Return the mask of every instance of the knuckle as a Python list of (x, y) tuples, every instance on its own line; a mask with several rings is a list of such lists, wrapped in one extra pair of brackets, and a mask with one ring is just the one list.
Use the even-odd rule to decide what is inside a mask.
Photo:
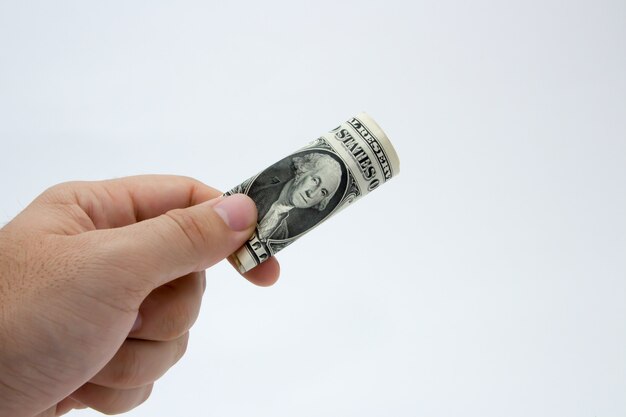
[(140, 405), (148, 399), (152, 390), (153, 383), (138, 387), (131, 390), (115, 389), (111, 389), (106, 391), (97, 404), (90, 404), (89, 406), (97, 411), (106, 415), (118, 415), (129, 411)]
[(117, 387), (121, 387), (130, 388), (138, 386), (142, 384), (141, 377), (141, 359), (131, 344), (123, 347), (117, 360), (119, 362), (113, 368), (111, 377)]
[(87, 390), (87, 397), (82, 399), (79, 394), (80, 401), (94, 410), (106, 415), (111, 415), (118, 414), (124, 411), (122, 404), (123, 402), (122, 390), (114, 389), (106, 387), (101, 388), (96, 386), (97, 387)]
[(151, 383), (143, 387), (143, 392), (138, 401), (133, 408), (140, 405), (146, 401), (150, 396), (153, 388), (154, 383)]
[[(179, 176), (179, 178), (186, 182), (187, 182), (191, 185), (191, 189), (190, 193), (193, 197), (196, 193), (201, 194), (204, 192), (209, 191), (216, 196), (222, 194), (222, 192), (215, 189), (209, 186), (203, 182), (193, 177), (187, 176)], [(190, 200), (192, 201), (195, 199), (191, 198)]]
[(51, 186), (46, 189), (41, 193), (40, 198), (47, 202), (57, 201), (61, 201), (63, 200), (74, 191), (85, 183), (84, 181), (66, 181)]
[(128, 406), (125, 402), (125, 399), (122, 390), (109, 390), (104, 397), (103, 403), (95, 405), (91, 405), (90, 407), (106, 415), (115, 415), (123, 413), (128, 411)]
[(194, 315), (188, 306), (183, 303), (174, 303), (163, 316), (161, 322), (161, 326), (162, 338), (165, 340), (173, 340), (180, 337), (189, 330), (195, 318)]
[(185, 239), (194, 247), (207, 245), (208, 240), (206, 231), (208, 226), (202, 222), (195, 216), (186, 209), (174, 209), (164, 214), (173, 222), (174, 226), (178, 228)]
[(186, 332), (180, 337), (176, 340), (176, 347), (174, 355), (174, 363), (178, 362), (186, 352), (188, 346), (189, 336), (189, 332)]
[(203, 183), (199, 180), (193, 177), (185, 175), (180, 175), (179, 177), (183, 180), (188, 182), (194, 186), (197, 187), (204, 186), (204, 183)]

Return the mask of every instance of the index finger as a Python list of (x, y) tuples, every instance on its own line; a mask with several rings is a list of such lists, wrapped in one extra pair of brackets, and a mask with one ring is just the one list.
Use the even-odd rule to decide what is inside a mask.
[(138, 175), (109, 180), (79, 183), (77, 193), (77, 203), (93, 222), (96, 228), (108, 228), (121, 227), (158, 216), (174, 209), (189, 207), (220, 196), (221, 192), (195, 179), (183, 176), (167, 175)]

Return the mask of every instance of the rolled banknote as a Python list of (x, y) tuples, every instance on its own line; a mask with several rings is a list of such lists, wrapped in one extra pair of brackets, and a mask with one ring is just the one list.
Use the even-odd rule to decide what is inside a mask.
[(258, 212), (258, 222), (254, 233), (248, 241), (230, 257), (242, 274), (263, 262), (353, 202), (377, 188), (399, 173), (399, 160), (396, 152), (384, 132), (367, 114), (361, 113), (301, 149), (282, 159), (224, 194), (246, 193), (256, 204)]

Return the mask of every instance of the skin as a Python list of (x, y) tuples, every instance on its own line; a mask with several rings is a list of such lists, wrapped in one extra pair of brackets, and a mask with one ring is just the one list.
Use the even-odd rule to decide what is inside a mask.
[[(73, 182), (60, 184), (45, 191), (0, 231), (0, 416), (59, 416), (75, 408), (89, 407), (108, 414), (123, 413), (147, 400), (154, 382), (184, 355), (192, 325), (197, 318), (205, 285), (205, 270), (235, 251), (252, 234), (256, 220), (256, 205), (246, 196), (219, 197), (222, 193), (194, 179), (183, 177), (149, 175), (94, 182)], [(263, 286), (271, 285), (278, 279), (279, 265), (272, 258), (243, 276), (255, 284)]]
[(328, 170), (322, 168), (307, 172), (295, 179), (290, 188), (289, 195), (289, 200), (292, 205), (297, 208), (309, 208), (314, 206), (321, 202), (326, 196), (334, 194), (339, 186), (339, 179)]

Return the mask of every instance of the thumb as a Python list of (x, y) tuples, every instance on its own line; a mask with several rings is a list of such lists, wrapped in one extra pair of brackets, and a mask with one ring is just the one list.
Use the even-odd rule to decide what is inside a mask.
[(119, 228), (92, 231), (87, 233), (98, 233), (97, 245), (98, 259), (103, 262), (102, 269), (115, 270), (118, 277), (120, 270), (127, 273), (125, 280), (138, 278), (138, 284), (156, 287), (191, 272), (203, 270), (213, 265), (234, 252), (252, 235), (256, 224), (257, 214), (255, 203), (243, 193), (226, 197), (219, 197), (191, 207), (171, 210), (157, 217)]

